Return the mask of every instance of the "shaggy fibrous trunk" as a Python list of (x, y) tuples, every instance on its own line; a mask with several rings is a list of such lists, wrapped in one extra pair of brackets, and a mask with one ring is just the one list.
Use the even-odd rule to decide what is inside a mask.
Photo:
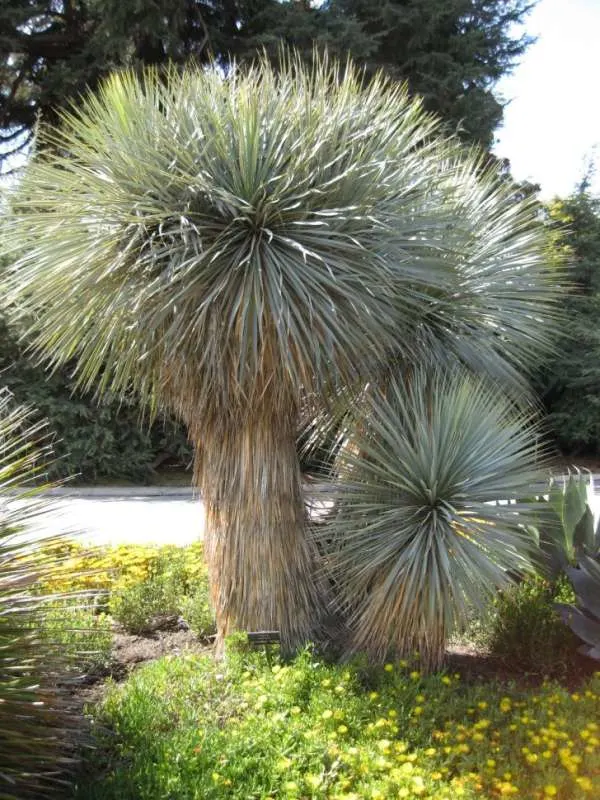
[(196, 480), (202, 494), (206, 512), (205, 543), (212, 597), (216, 613), (219, 646), (225, 636), (235, 630), (252, 631), (279, 630), (283, 651), (293, 651), (319, 634), (319, 621), (326, 604), (325, 591), (319, 576), (317, 549), (309, 535), (296, 444), (296, 414), (286, 409), (279, 411), (262, 407), (243, 417), (244, 422), (222, 420), (214, 434), (205, 431), (196, 454)]

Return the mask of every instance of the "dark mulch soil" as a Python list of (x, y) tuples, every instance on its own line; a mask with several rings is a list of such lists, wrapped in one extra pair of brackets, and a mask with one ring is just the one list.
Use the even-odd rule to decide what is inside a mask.
[(479, 651), (470, 645), (455, 644), (448, 650), (446, 670), (458, 672), (463, 679), (470, 682), (481, 681), (489, 682), (494, 681), (505, 683), (510, 682), (515, 683), (525, 689), (540, 686), (545, 679), (552, 679), (568, 689), (575, 689), (591, 677), (599, 668), (599, 662), (574, 652), (568, 664), (560, 665), (552, 665), (547, 674), (525, 671), (519, 664), (509, 663), (493, 657), (487, 653)]
[(117, 672), (126, 675), (136, 666), (144, 662), (156, 659), (168, 654), (178, 655), (184, 652), (204, 652), (210, 648), (189, 630), (165, 631), (158, 630), (148, 636), (138, 636), (121, 633), (116, 633), (114, 638), (113, 655)]

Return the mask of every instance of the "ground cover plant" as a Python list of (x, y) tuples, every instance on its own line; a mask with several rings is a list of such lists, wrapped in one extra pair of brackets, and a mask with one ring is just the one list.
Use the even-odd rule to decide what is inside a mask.
[(100, 705), (91, 711), (98, 736), (86, 770), (79, 779), (77, 797), (86, 800), (219, 800), (229, 798), (330, 798), (334, 800), (387, 800), (391, 798), (427, 798), (439, 800), (512, 797), (530, 800), (595, 798), (600, 791), (600, 672), (572, 692), (548, 681), (529, 690), (514, 683), (466, 683), (458, 673), (422, 674), (417, 660), (370, 668), (364, 661), (331, 666), (306, 650), (293, 661), (268, 661), (263, 653), (247, 653), (238, 641), (224, 665), (207, 656), (189, 655), (165, 658), (140, 668), (123, 684), (112, 684)]

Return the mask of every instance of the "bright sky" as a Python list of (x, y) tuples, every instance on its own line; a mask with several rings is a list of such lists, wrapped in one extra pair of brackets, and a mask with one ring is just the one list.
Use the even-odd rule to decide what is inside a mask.
[(513, 176), (519, 180), (527, 179), (541, 184), (543, 197), (569, 194), (582, 177), (586, 162), (595, 157), (597, 173), (591, 190), (600, 195), (600, 0), (540, 0), (527, 19), (526, 32), (539, 38), (528, 50), (513, 73), (498, 84), (497, 93), (510, 102), (504, 113), (504, 125), (497, 133), (496, 154), (510, 159)]

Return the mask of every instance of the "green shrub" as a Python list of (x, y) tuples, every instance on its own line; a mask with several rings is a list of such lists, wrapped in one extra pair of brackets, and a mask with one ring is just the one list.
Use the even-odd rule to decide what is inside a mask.
[(569, 583), (563, 576), (555, 585), (540, 578), (531, 577), (499, 594), (490, 618), (491, 624), (489, 639), (489, 651), (499, 659), (528, 671), (548, 675), (565, 673), (572, 662), (577, 645), (577, 639), (564, 624), (555, 608), (555, 602), (571, 602), (575, 599)]
[(214, 616), (210, 606), (207, 573), (201, 561), (201, 547), (194, 546), (188, 547), (163, 547), (148, 565), (149, 574), (144, 580), (132, 582), (128, 580), (121, 585), (117, 582), (109, 595), (108, 609), (112, 617), (130, 633), (141, 634), (171, 622), (176, 618), (182, 617), (193, 631), (202, 637), (214, 632)]
[(197, 590), (190, 595), (186, 595), (181, 599), (180, 608), (180, 612), (181, 616), (189, 626), (194, 633), (201, 638), (206, 638), (216, 632), (214, 611), (210, 603), (207, 583), (203, 585), (199, 586)]
[(164, 576), (155, 576), (144, 581), (117, 589), (111, 594), (109, 602), (109, 612), (116, 622), (120, 623), (126, 631), (135, 634), (142, 634), (160, 626), (162, 618), (177, 616), (179, 612), (181, 595), (180, 586), (174, 581)]

